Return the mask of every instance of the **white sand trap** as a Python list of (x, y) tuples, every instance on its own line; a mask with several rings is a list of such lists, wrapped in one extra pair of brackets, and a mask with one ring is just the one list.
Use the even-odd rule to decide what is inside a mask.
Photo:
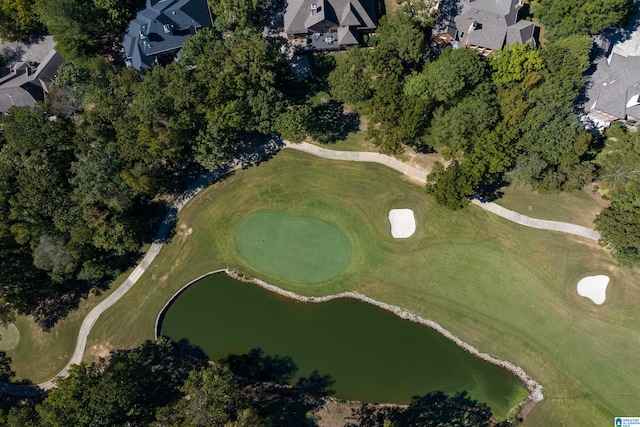
[(411, 209), (392, 209), (389, 213), (388, 218), (391, 225), (391, 233), (394, 238), (407, 238), (413, 235), (416, 229), (414, 214)]
[(591, 299), (595, 304), (600, 305), (604, 303), (606, 299), (606, 289), (609, 282), (609, 277), (604, 275), (597, 275), (595, 276), (587, 276), (580, 280), (577, 285), (577, 291), (579, 295)]

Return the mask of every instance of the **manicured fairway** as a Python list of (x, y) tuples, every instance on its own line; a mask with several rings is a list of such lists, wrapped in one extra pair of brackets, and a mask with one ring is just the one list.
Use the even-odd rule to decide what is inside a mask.
[(349, 261), (351, 252), (349, 241), (340, 230), (328, 223), (309, 216), (295, 215), (286, 212), (260, 211), (252, 214), (243, 221), (238, 228), (235, 239), (237, 247), (241, 254), (250, 264), (259, 269), (301, 283), (317, 283), (331, 279), (339, 275), (345, 268)]

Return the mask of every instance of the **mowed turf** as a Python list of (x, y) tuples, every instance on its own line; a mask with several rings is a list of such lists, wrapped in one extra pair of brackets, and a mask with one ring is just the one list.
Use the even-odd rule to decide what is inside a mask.
[(0, 325), (0, 350), (10, 350), (16, 347), (19, 341), (20, 335), (18, 330), (14, 323), (9, 323), (5, 325)]
[[(544, 387), (545, 398), (529, 415), (526, 425), (609, 425), (615, 415), (637, 413), (640, 386), (636, 373), (640, 372), (638, 313), (640, 302), (640, 272), (618, 267), (608, 253), (591, 241), (559, 233), (518, 226), (473, 206), (454, 213), (437, 206), (421, 186), (406, 181), (401, 174), (379, 165), (324, 160), (287, 149), (259, 166), (238, 172), (198, 194), (180, 214), (175, 234), (139, 281), (119, 302), (99, 318), (87, 341), (88, 361), (97, 359), (98, 349), (129, 348), (153, 337), (156, 316), (168, 299), (184, 284), (206, 272), (227, 266), (304, 295), (317, 296), (352, 290), (404, 308), (434, 320), (480, 350), (519, 365)], [(351, 260), (340, 276), (311, 286), (265, 272), (249, 264), (239, 252), (234, 240), (238, 227), (248, 215), (265, 209), (318, 218), (341, 229), (351, 242)], [(62, 367), (68, 359), (56, 353), (48, 354), (46, 345), (37, 351), (12, 353), (24, 368), (19, 371), (21, 378), (39, 374), (43, 362)], [(611, 279), (605, 303), (599, 307), (576, 293), (576, 284), (583, 276), (606, 273)], [(418, 229), (411, 239), (393, 239), (389, 233), (388, 212), (394, 208), (412, 208)], [(18, 348), (27, 346), (26, 335), (22, 331)]]
[(235, 238), (236, 244), (240, 253), (250, 264), (259, 269), (301, 283), (318, 283), (334, 278), (344, 270), (349, 261), (351, 252), (349, 242), (345, 235), (333, 225), (309, 216), (295, 215), (286, 212), (258, 211), (247, 217), (239, 226)]

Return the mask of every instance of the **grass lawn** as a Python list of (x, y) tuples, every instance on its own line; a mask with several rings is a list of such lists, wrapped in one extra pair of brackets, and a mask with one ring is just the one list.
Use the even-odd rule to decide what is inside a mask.
[[(153, 337), (155, 318), (167, 299), (185, 283), (206, 272), (223, 267), (231, 267), (301, 294), (318, 296), (353, 289), (377, 299), (399, 305), (438, 322), (469, 343), (496, 356), (514, 362), (543, 384), (546, 399), (529, 414), (528, 425), (607, 425), (614, 415), (635, 412), (640, 385), (632, 374), (640, 369), (635, 345), (640, 339), (637, 323), (637, 308), (640, 304), (640, 278), (638, 272), (617, 267), (609, 255), (592, 242), (567, 235), (521, 227), (473, 207), (452, 213), (436, 205), (420, 187), (403, 180), (400, 174), (378, 165), (327, 161), (287, 149), (261, 166), (240, 172), (203, 191), (180, 213), (176, 236), (163, 249), (158, 259), (130, 292), (100, 318), (89, 338), (88, 347), (128, 348)], [(276, 210), (330, 220), (346, 233), (351, 242), (352, 260), (341, 275), (324, 283), (305, 285), (255, 269), (238, 252), (234, 238), (239, 225), (255, 211)], [(598, 307), (576, 293), (576, 282), (585, 275), (608, 274), (611, 278), (606, 304)], [(419, 228), (411, 239), (395, 240), (390, 236), (387, 214), (390, 208), (413, 208)]]
[(495, 202), (504, 207), (535, 218), (569, 222), (593, 228), (593, 220), (602, 208), (585, 190), (575, 190), (554, 195), (548, 195), (535, 192), (529, 187), (516, 187), (512, 186), (501, 189), (505, 195)]
[(15, 348), (19, 342), (20, 334), (17, 328), (13, 323), (0, 325), (0, 350), (9, 350)]
[[(45, 332), (35, 323), (31, 317), (19, 316), (15, 322), (20, 334), (20, 338), (17, 346), (11, 350), (5, 351), (12, 359), (12, 368), (16, 373), (16, 380), (27, 379), (37, 383), (49, 380), (59, 372), (69, 360), (74, 350), (76, 339), (82, 322), (87, 313), (121, 284), (131, 272), (131, 270), (122, 274), (113, 282), (108, 290), (99, 295), (92, 295), (80, 303), (79, 308), (71, 313), (64, 319), (56, 324), (49, 332)], [(90, 355), (99, 354), (105, 357), (109, 352), (98, 348), (93, 349), (89, 345), (85, 353)]]
[(236, 234), (235, 239), (239, 253), (253, 266), (263, 271), (301, 283), (317, 283), (331, 279), (339, 275), (349, 262), (351, 253), (349, 241), (341, 231), (329, 223), (307, 216), (292, 215), (281, 212), (267, 211), (260, 211), (252, 214), (241, 223)]

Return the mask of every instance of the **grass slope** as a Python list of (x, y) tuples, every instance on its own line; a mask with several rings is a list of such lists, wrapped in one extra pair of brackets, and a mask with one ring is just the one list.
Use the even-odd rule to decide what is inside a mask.
[(495, 202), (504, 207), (524, 214), (536, 218), (575, 223), (588, 227), (593, 228), (593, 221), (602, 208), (595, 199), (587, 194), (586, 190), (574, 190), (557, 194), (543, 194), (535, 192), (529, 187), (511, 187), (500, 189), (505, 194)]
[[(640, 385), (630, 373), (639, 372), (640, 363), (634, 346), (640, 339), (637, 323), (637, 308), (640, 302), (640, 278), (637, 271), (618, 268), (608, 254), (592, 242), (559, 233), (524, 228), (473, 207), (452, 213), (437, 206), (421, 187), (404, 180), (400, 174), (378, 165), (329, 161), (286, 150), (261, 166), (237, 173), (202, 192), (188, 204), (179, 217), (176, 235), (133, 289), (99, 319), (89, 339), (88, 348), (126, 348), (152, 337), (157, 313), (171, 295), (185, 283), (207, 271), (229, 266), (304, 295), (321, 295), (353, 289), (377, 299), (401, 306), (438, 322), (465, 341), (496, 356), (516, 363), (544, 385), (546, 399), (530, 413), (527, 425), (607, 425), (615, 415), (635, 412)], [(279, 210), (321, 218), (345, 231), (351, 243), (352, 260), (341, 275), (325, 283), (308, 286), (256, 270), (238, 254), (234, 239), (238, 226), (249, 214), (261, 210)], [(583, 275), (606, 274), (612, 278), (606, 304), (598, 307), (576, 294), (576, 283)], [(413, 208), (418, 228), (413, 238), (398, 241), (390, 236), (387, 215), (390, 208)]]
[(350, 259), (350, 247), (348, 239), (340, 230), (330, 224), (311, 217), (288, 214), (284, 212), (258, 211), (249, 216), (239, 225), (235, 238), (237, 247), (242, 256), (253, 266), (263, 271), (301, 283), (313, 283), (322, 282), (336, 277), (344, 270)]

